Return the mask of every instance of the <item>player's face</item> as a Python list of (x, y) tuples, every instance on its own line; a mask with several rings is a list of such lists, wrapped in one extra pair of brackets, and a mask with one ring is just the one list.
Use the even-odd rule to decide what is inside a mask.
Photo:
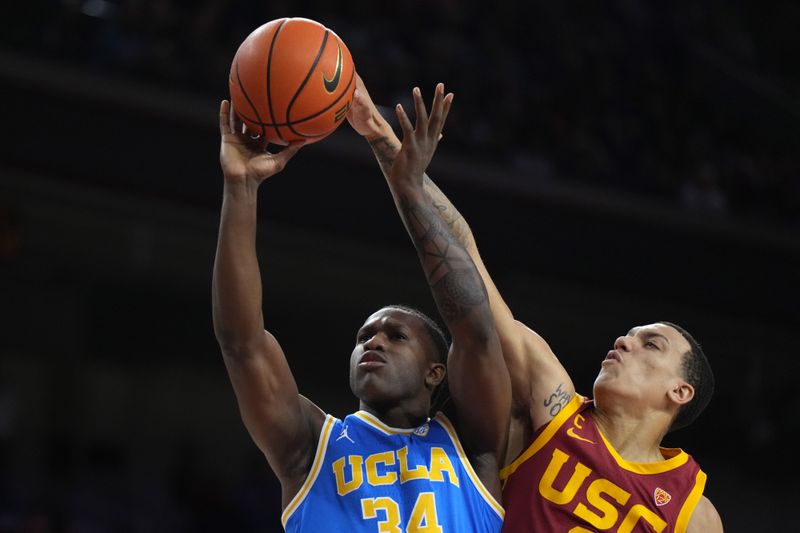
[(642, 401), (644, 406), (661, 407), (667, 400), (668, 391), (685, 382), (681, 372), (681, 366), (684, 355), (691, 349), (689, 344), (677, 330), (664, 324), (651, 324), (632, 328), (626, 335), (617, 338), (601, 365), (601, 370), (595, 382), (595, 397), (611, 394)]
[(356, 341), (350, 360), (350, 385), (355, 395), (363, 402), (376, 407), (390, 405), (413, 399), (425, 398), (429, 400), (430, 390), (426, 383), (430, 378), (430, 373), (433, 363), (428, 356), (434, 348), (433, 343), (422, 320), (415, 316), (399, 309), (384, 308), (371, 315), (357, 332)]

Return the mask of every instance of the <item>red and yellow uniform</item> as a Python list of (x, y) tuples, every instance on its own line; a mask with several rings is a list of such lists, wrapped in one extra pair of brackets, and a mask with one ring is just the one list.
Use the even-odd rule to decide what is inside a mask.
[(506, 510), (503, 532), (578, 533), (604, 531), (621, 533), (638, 532), (684, 532), (693, 511), (703, 492), (706, 476), (692, 457), (679, 449), (661, 448), (665, 460), (653, 463), (631, 463), (622, 458), (600, 432), (593, 418), (593, 402), (577, 394), (558, 415), (536, 433), (532, 444), (511, 464), (500, 472), (504, 485), (503, 497)]

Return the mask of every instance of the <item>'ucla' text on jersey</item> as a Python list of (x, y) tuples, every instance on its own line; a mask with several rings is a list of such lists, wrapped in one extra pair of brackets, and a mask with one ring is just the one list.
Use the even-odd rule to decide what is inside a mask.
[(329, 415), (324, 423), (313, 464), (305, 483), (283, 512), (282, 521), (287, 533), (330, 532), (333, 528), (350, 533), (442, 533), (453, 532), (498, 533), (502, 527), (503, 509), (482, 484), (470, 464), (449, 420), (441, 413), (427, 423), (415, 429), (391, 428), (365, 411), (358, 411), (341, 421)]

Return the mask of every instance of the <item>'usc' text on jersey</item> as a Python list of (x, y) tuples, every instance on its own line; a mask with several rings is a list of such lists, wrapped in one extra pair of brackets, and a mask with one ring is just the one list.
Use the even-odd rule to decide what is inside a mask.
[(592, 415), (593, 403), (577, 394), (554, 419), (537, 431), (533, 443), (512, 463), (500, 472), (504, 484), (503, 495), (506, 513), (503, 531), (514, 532), (580, 533), (602, 531), (621, 533), (642, 532), (658, 532), (683, 533), (705, 486), (706, 475), (689, 455), (679, 449), (662, 448), (663, 461), (652, 463), (631, 463), (622, 458), (600, 432)]

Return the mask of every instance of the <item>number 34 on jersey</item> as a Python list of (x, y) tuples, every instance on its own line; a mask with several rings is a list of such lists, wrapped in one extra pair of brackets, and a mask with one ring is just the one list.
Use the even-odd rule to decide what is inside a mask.
[(442, 528), (438, 522), (434, 492), (423, 492), (419, 494), (410, 516), (408, 525), (404, 530), (401, 526), (400, 510), (398, 503), (389, 497), (365, 498), (361, 499), (362, 515), (365, 520), (377, 519), (378, 533), (442, 533)]

